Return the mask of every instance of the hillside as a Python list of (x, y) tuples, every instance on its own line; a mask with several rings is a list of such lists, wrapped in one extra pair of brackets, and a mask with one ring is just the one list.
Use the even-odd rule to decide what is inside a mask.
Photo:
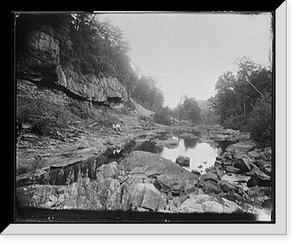
[[(88, 52), (75, 46), (76, 40), (72, 35), (73, 26), (80, 25), (83, 31), (84, 25), (80, 23), (88, 20), (88, 16), (79, 16), (75, 17), (63, 15), (56, 15), (56, 20), (50, 15), (24, 15), (17, 17), (16, 41), (17, 64), (16, 71), (16, 104), (17, 154), (17, 171), (21, 173), (29, 170), (34, 163), (34, 156), (42, 156), (44, 165), (61, 164), (77, 161), (90, 156), (94, 153), (111, 145), (116, 145), (127, 141), (137, 132), (141, 132), (146, 123), (141, 117), (148, 117), (155, 112), (145, 108), (130, 96), (134, 93), (126, 83), (126, 79), (123, 75), (123, 71), (116, 65), (114, 70), (104, 67), (104, 64), (111, 63), (111, 58), (93, 66), (91, 61), (85, 61)], [(116, 46), (109, 49), (106, 43), (107, 52), (115, 58), (115, 53), (119, 52), (120, 47)], [(112, 128), (114, 124), (121, 124), (122, 136)], [(134, 76), (128, 63), (127, 74)], [(116, 62), (121, 63), (121, 59), (117, 58)], [(81, 41), (87, 44), (89, 39)], [(86, 29), (92, 27), (86, 24)], [(111, 28), (110, 33), (114, 33)], [(119, 42), (123, 39), (119, 38)], [(100, 68), (97, 72), (96, 68)]]

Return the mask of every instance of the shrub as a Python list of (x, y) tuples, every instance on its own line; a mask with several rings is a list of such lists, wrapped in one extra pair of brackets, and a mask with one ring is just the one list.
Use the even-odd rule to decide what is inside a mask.
[(229, 129), (231, 129), (243, 131), (247, 131), (248, 127), (248, 116), (231, 116), (225, 119), (223, 124), (224, 128)]
[(52, 103), (42, 100), (38, 100), (26, 98), (18, 97), (17, 102), (17, 122), (22, 123), (29, 123), (32, 127), (32, 132), (42, 135), (56, 137), (58, 131), (62, 132), (66, 128), (68, 127), (68, 121), (74, 119), (74, 116), (62, 106), (57, 104)]
[(67, 107), (70, 112), (75, 115), (82, 119), (87, 119), (91, 117), (91, 114), (87, 111), (87, 107), (85, 103), (82, 103), (78, 101), (73, 101), (69, 103)]
[(262, 146), (264, 147), (266, 146), (270, 146), (272, 141), (272, 106), (270, 102), (271, 101), (264, 101), (263, 99), (259, 99), (255, 105), (255, 106), (249, 116), (248, 129), (250, 133), (252, 139), (257, 142)]
[(167, 125), (171, 125), (172, 123), (170, 118), (171, 117), (162, 113), (155, 113), (153, 117), (154, 122), (160, 124)]

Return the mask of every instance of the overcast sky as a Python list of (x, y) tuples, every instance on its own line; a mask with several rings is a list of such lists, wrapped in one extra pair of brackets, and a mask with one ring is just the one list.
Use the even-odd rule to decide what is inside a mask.
[(175, 107), (184, 96), (194, 97), (198, 100), (207, 99), (215, 94), (215, 85), (219, 76), (228, 70), (233, 71), (237, 69), (235, 61), (245, 56), (249, 58), (256, 63), (266, 66), (270, 66), (269, 57), (272, 39), (271, 30), (271, 15), (267, 13), (255, 15), (208, 13), (163, 13), (127, 14), (105, 14), (100, 18), (111, 22), (122, 30), (125, 38), (129, 42), (131, 49), (129, 54), (133, 68), (139, 71), (140, 75), (151, 76), (157, 80), (157, 86), (163, 91), (166, 106)]

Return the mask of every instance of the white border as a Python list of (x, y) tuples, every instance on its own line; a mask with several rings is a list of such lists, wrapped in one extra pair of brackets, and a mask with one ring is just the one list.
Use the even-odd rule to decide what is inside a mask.
[(159, 234), (214, 234), (214, 235), (223, 234), (287, 234), (287, 141), (287, 104), (286, 100), (287, 92), (287, 60), (286, 56), (287, 20), (287, 0), (276, 10), (276, 28), (275, 32), (276, 48), (276, 68), (275, 72), (276, 82), (276, 180), (276, 211), (276, 224), (10, 224), (1, 234), (95, 234)]

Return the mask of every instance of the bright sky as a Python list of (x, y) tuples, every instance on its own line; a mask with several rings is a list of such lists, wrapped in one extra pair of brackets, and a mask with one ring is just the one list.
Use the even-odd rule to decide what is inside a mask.
[(106, 14), (100, 18), (110, 21), (122, 30), (125, 38), (129, 42), (131, 49), (129, 54), (133, 68), (142, 75), (154, 77), (157, 81), (157, 86), (163, 91), (166, 106), (175, 107), (184, 96), (194, 97), (198, 100), (207, 99), (215, 94), (215, 85), (219, 76), (228, 70), (233, 71), (237, 69), (235, 61), (245, 56), (255, 62), (265, 66), (270, 66), (269, 57), (272, 39), (271, 28), (271, 14), (267, 13), (256, 15), (209, 13), (148, 13), (140, 14), (125, 13), (121, 14)]

